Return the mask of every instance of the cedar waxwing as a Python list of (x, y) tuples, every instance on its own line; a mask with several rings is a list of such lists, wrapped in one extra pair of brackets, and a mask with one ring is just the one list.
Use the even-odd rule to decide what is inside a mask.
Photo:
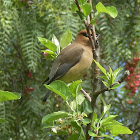
[[(74, 42), (63, 49), (57, 57), (52, 66), (51, 71), (48, 78), (43, 82), (45, 83), (46, 81), (48, 85), (49, 84), (54, 81), (57, 80), (61, 80), (67, 83), (78, 80), (85, 75), (85, 74), (91, 65), (93, 60), (93, 56), (92, 49), (87, 33), (86, 29), (82, 29), (78, 34), (77, 37)], [(42, 102), (46, 102), (47, 99), (50, 93), (50, 91), (48, 91), (44, 98)]]

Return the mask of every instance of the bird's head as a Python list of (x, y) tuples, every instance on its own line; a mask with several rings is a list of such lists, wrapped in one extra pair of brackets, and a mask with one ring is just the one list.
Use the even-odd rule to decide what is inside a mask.
[[(82, 44), (83, 45), (90, 46), (90, 42), (88, 37), (88, 33), (87, 33), (86, 29), (84, 29), (80, 31), (77, 36), (75, 40), (76, 42)], [(92, 37), (92, 32), (91, 35)]]

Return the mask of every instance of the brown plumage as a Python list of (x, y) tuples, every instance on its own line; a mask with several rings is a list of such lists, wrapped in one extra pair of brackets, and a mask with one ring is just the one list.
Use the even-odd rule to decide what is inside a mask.
[[(86, 30), (84, 29), (78, 33), (77, 37), (73, 43), (69, 45), (61, 51), (59, 55), (57, 57), (52, 66), (51, 71), (48, 78), (44, 81), (48, 84), (56, 80), (61, 80), (67, 83), (69, 83), (73, 81), (78, 80), (85, 74), (91, 65), (91, 64), (93, 60), (93, 55), (92, 50), (88, 36)], [(46, 95), (43, 100), (43, 102), (47, 102), (46, 101), (49, 95), (46, 94)]]

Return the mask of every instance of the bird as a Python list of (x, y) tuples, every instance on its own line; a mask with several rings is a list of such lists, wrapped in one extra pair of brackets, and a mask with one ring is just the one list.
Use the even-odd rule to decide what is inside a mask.
[[(48, 85), (54, 81), (56, 80), (60, 80), (66, 83), (70, 83), (74, 81), (78, 80), (84, 76), (87, 72), (91, 65), (93, 60), (93, 56), (91, 44), (89, 39), (88, 36), (86, 29), (82, 29), (78, 34), (74, 42), (69, 45), (63, 49), (62, 50), (58, 56), (57, 55), (56, 59), (53, 64), (49, 75), (47, 79), (43, 82), (43, 84), (47, 82), (47, 86)], [(42, 101), (43, 105), (44, 104), (49, 96), (49, 95), (51, 91), (49, 90)]]

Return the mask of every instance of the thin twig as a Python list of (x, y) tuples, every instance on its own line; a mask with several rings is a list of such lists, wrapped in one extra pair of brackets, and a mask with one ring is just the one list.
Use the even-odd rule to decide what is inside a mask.
[(75, 2), (77, 6), (79, 11), (81, 12), (81, 9), (79, 5), (78, 0), (75, 0)]
[[(93, 55), (96, 56), (97, 56), (95, 46), (95, 42), (97, 42), (93, 40), (91, 34), (90, 30), (90, 26), (86, 20), (84, 20), (84, 23), (88, 34), (91, 45), (93, 51)], [(75, 0), (75, 4), (77, 5), (79, 11), (82, 12), (82, 10), (79, 5), (78, 0)], [(95, 40), (96, 38), (96, 33), (93, 33)], [(95, 32), (95, 27), (94, 30)], [(93, 30), (92, 29), (92, 31), (93, 31)]]
[(89, 93), (85, 93), (87, 92), (83, 89), (81, 89), (81, 91), (84, 95), (89, 101), (90, 103), (91, 101), (91, 97), (87, 94)]

